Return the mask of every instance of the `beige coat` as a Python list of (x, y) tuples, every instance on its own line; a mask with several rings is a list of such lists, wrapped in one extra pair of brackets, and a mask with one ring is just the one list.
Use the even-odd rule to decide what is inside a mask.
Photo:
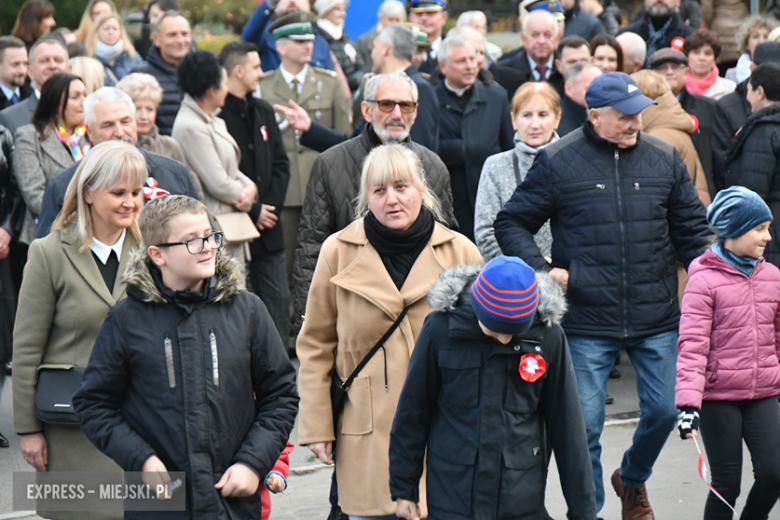
[[(308, 66), (305, 80), (298, 98), (298, 103), (308, 113), (312, 120), (343, 133), (352, 134), (352, 129), (349, 118), (349, 109), (341, 86), (335, 72)], [(284, 116), (277, 111), (277, 120), (282, 131), (283, 140), (290, 162), (290, 179), (284, 203), (285, 207), (302, 207), (311, 168), (319, 153), (300, 144), (300, 132), (290, 128)], [(288, 105), (288, 101), (295, 98), (290, 87), (283, 77), (280, 66), (277, 70), (265, 77), (260, 83), (263, 99), (272, 104)]]
[[(128, 232), (125, 239), (113, 293), (109, 293), (90, 249), (81, 253), (74, 226), (65, 234), (58, 230), (31, 244), (20, 291), (18, 311), (14, 329), (13, 360), (13, 397), (14, 429), (17, 435), (44, 431), (47, 440), (49, 453), (48, 471), (122, 471), (117, 465), (93, 446), (78, 427), (42, 423), (36, 416), (35, 403), (38, 370), (42, 367), (86, 367), (96, 339), (108, 312), (117, 302), (125, 297), (125, 285), (119, 282), (133, 249), (138, 248), (138, 241)], [(122, 512), (108, 513), (48, 512), (42, 516), (49, 518), (83, 520), (93, 518), (122, 518)]]
[(188, 166), (195, 172), (203, 187), (205, 204), (212, 216), (239, 211), (234, 206), (239, 200), (241, 192), (244, 187), (254, 182), (239, 170), (240, 152), (237, 144), (226, 128), (225, 122), (217, 116), (218, 112), (211, 114), (205, 114), (190, 95), (185, 94), (173, 126), (172, 136), (180, 145)]
[[(437, 223), (428, 245), (419, 256), (399, 293), (375, 249), (367, 241), (362, 218), (326, 240), (321, 251), (310, 289), (305, 320), (297, 342), (297, 351), (301, 364), (299, 379), (300, 405), (299, 441), (301, 445), (337, 440), (339, 502), (345, 513), (360, 516), (377, 516), (395, 513), (395, 504), (390, 497), (388, 456), (391, 426), (415, 342), (426, 317), (431, 311), (425, 297), (441, 272), (452, 266), (481, 262), (481, 257), (475, 245), (463, 236)], [(334, 433), (330, 395), (330, 373), (334, 365), (342, 379), (346, 379), (367, 353), (391, 326), (405, 305), (412, 305), (398, 329), (386, 343), (388, 382), (385, 388), (383, 352), (376, 353), (349, 390), (338, 436)], [(421, 484), (421, 502), (424, 508), (424, 478)]]

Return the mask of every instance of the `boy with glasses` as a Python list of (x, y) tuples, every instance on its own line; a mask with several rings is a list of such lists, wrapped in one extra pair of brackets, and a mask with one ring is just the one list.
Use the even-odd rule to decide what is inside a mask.
[(239, 263), (220, 252), (223, 234), (213, 231), (204, 205), (190, 197), (171, 195), (148, 202), (138, 219), (144, 246), (136, 252), (124, 276), (128, 297), (111, 310), (98, 338), (80, 389), (73, 401), (83, 431), (100, 450), (113, 459), (126, 471), (147, 471), (146, 483), (170, 485), (169, 471), (185, 472), (186, 507), (189, 518), (206, 514), (230, 518), (261, 518), (259, 482), (269, 474), (286, 444), (297, 410), (298, 397), (295, 387), (295, 373), (264, 303), (256, 296), (239, 288)]

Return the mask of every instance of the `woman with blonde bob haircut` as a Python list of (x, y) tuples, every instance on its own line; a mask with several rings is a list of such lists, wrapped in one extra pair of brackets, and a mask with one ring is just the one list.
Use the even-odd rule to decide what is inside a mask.
[(136, 66), (142, 63), (142, 58), (137, 53), (127, 34), (120, 17), (116, 12), (108, 12), (99, 16), (94, 22), (85, 42), (88, 56), (93, 57), (102, 63), (106, 72), (106, 86), (113, 86), (130, 72)]
[[(125, 285), (119, 282), (133, 250), (139, 246), (140, 236), (136, 220), (143, 203), (142, 186), (148, 174), (144, 156), (132, 145), (116, 141), (109, 141), (95, 146), (81, 162), (66, 192), (63, 208), (49, 235), (31, 244), (20, 292), (13, 347), (14, 376), (13, 380), (14, 428), (21, 437), (21, 450), (26, 461), (38, 471), (92, 471), (117, 472), (119, 484), (123, 475), (117, 465), (93, 446), (77, 424), (52, 423), (41, 419), (36, 404), (39, 377), (46, 371), (80, 370), (86, 367), (99, 332), (107, 314), (116, 303), (125, 297)], [(38, 511), (45, 518), (122, 519), (122, 512), (68, 513)], [(56, 402), (71, 403), (72, 394), (56, 396)]]
[[(539, 150), (558, 140), (557, 129), (562, 116), (561, 99), (557, 92), (546, 82), (528, 82), (518, 89), (512, 99), (512, 123), (516, 132), (514, 137), (515, 149), (491, 156), (485, 161), (480, 178), (475, 205), (475, 241), (486, 261), (502, 254), (494, 234), (493, 223), (498, 213), (511, 197), (515, 190), (524, 180)], [(535, 241), (545, 257), (549, 258), (551, 254), (552, 240), (549, 222), (546, 222), (535, 236)]]
[[(401, 144), (388, 144), (374, 149), (367, 157), (363, 166), (356, 212), (358, 219), (341, 231), (330, 236), (323, 244), (309, 291), (305, 320), (297, 342), (297, 351), (300, 362), (300, 441), (325, 463), (332, 464), (333, 441), (338, 443), (338, 472), (339, 504), (346, 514), (361, 517), (382, 517), (395, 514), (396, 507), (390, 495), (388, 452), (391, 426), (415, 341), (431, 308), (426, 300), (427, 292), (443, 271), (449, 267), (482, 262), (477, 249), (467, 238), (437, 222), (438, 201), (427, 188), (420, 160), (413, 151)], [(334, 423), (330, 393), (331, 373), (335, 367), (340, 378), (346, 380), (397, 320), (398, 326), (357, 376), (348, 391), (343, 415)]]

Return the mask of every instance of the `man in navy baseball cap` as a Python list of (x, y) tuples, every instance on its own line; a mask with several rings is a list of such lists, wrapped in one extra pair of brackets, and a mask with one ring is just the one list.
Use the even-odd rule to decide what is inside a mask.
[[(605, 502), (605, 475), (622, 502), (622, 519), (651, 520), (655, 517), (647, 497), (645, 482), (650, 478), (653, 466), (676, 422), (674, 394), (679, 316), (677, 261), (686, 266), (708, 249), (710, 230), (704, 210), (685, 165), (674, 146), (642, 131), (642, 110), (655, 102), (642, 94), (634, 81), (626, 73), (609, 72), (594, 79), (585, 93), (589, 119), (579, 128), (539, 151), (526, 177), (494, 221), (495, 237), (504, 255), (519, 257), (536, 270), (546, 270), (568, 293), (569, 308), (563, 326), (568, 340), (585, 420), (598, 510)], [(626, 349), (635, 368), (642, 412), (637, 430), (619, 468), (602, 469), (600, 437), (603, 429), (608, 375), (620, 350)], [(550, 261), (543, 256), (533, 237), (548, 219), (552, 222), (553, 249)]]
[(620, 72), (608, 72), (594, 79), (587, 90), (585, 98), (589, 112), (589, 119), (595, 133), (606, 140), (616, 144), (618, 148), (624, 149), (635, 145), (639, 134), (642, 129), (641, 111), (649, 106), (658, 103), (643, 95), (633, 79), (627, 74)]

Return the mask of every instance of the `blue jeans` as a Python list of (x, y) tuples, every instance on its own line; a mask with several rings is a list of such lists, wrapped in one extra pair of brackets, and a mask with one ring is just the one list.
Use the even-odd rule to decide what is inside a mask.
[(637, 373), (637, 388), (640, 401), (641, 417), (633, 438), (633, 443), (624, 454), (620, 470), (621, 481), (627, 486), (640, 486), (648, 480), (652, 472), (652, 468), (676, 422), (675, 394), (677, 347), (678, 332), (671, 331), (641, 339), (629, 340), (579, 336), (568, 336), (569, 347), (576, 375), (585, 422), (596, 490), (597, 511), (601, 511), (605, 500), (600, 440), (605, 418), (605, 403), (609, 373), (620, 350), (625, 349)]

